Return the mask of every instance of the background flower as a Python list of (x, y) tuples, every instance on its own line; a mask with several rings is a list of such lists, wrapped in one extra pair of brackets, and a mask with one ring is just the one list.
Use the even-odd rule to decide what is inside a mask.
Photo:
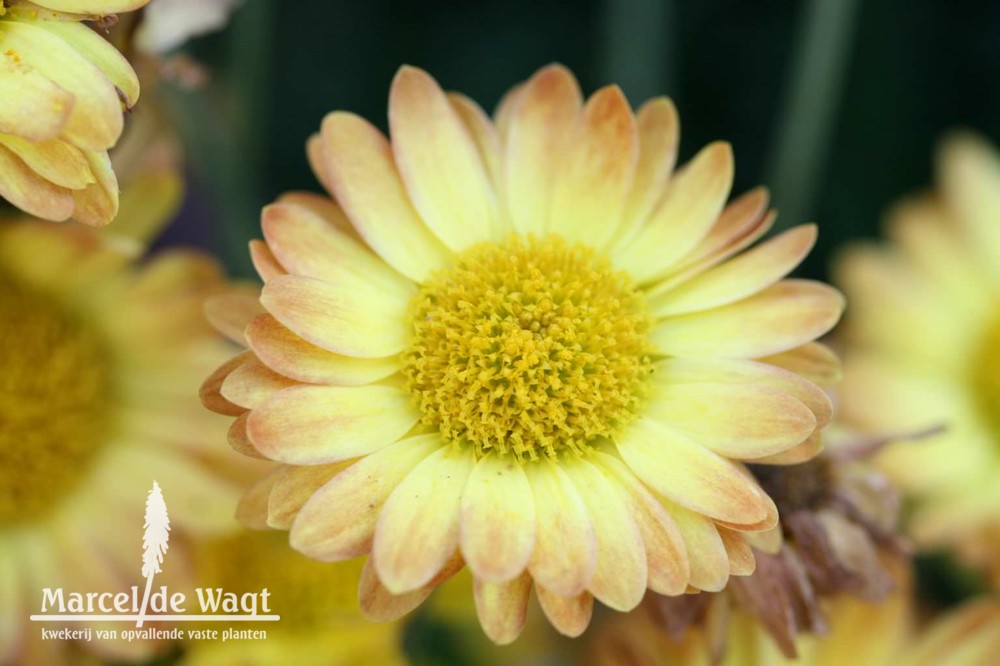
[(994, 546), (1000, 527), (1000, 362), (1000, 184), (1000, 157), (981, 138), (956, 134), (943, 143), (939, 156), (939, 191), (900, 204), (890, 215), (887, 228), (892, 244), (861, 246), (846, 251), (838, 263), (838, 277), (855, 304), (844, 335), (848, 343), (845, 382), (842, 388), (844, 418), (871, 433), (902, 432), (944, 424), (945, 430), (928, 442), (890, 447), (881, 457), (887, 471), (920, 501), (912, 520), (913, 535), (925, 546), (955, 546), (969, 561), (988, 570), (1000, 581), (1000, 559)]
[(123, 111), (132, 108), (139, 96), (139, 80), (126, 59), (99, 34), (80, 22), (143, 6), (149, 0), (121, 0), (101, 1), (55, 0), (33, 3), (5, 0), (0, 3), (0, 195), (24, 211), (41, 218), (59, 222), (71, 218), (94, 227), (109, 223), (118, 212), (118, 183), (107, 153), (119, 138), (123, 127)]

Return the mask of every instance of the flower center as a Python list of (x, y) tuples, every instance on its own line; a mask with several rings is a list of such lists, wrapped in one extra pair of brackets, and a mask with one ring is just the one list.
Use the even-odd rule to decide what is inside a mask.
[(513, 455), (520, 461), (556, 456), (567, 451), (582, 453), (598, 438), (607, 437), (635, 415), (645, 393), (645, 379), (652, 371), (648, 333), (652, 323), (642, 296), (625, 273), (613, 270), (609, 262), (585, 247), (551, 236), (540, 239), (514, 237), (503, 243), (481, 243), (461, 253), (455, 266), (436, 274), (427, 281), (411, 303), (411, 343), (403, 356), (407, 383), (419, 403), (425, 425), (438, 428), (447, 440), (474, 446), (480, 456), (491, 450)]
[(991, 430), (996, 444), (1000, 448), (1000, 313), (999, 311), (987, 329), (978, 349), (972, 356), (970, 384), (973, 398), (982, 416)]
[(50, 509), (56, 501), (70, 492), (83, 476), (89, 463), (106, 440), (110, 424), (109, 404), (112, 382), (105, 345), (99, 335), (46, 294), (19, 284), (0, 274), (0, 449), (0, 526), (28, 521)]

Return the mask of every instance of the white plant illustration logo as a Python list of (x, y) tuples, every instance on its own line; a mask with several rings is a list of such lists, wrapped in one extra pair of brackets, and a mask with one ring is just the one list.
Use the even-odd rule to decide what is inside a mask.
[(142, 627), (151, 591), (154, 574), (162, 572), (160, 566), (168, 547), (170, 525), (166, 505), (160, 488), (154, 479), (153, 485), (147, 496), (144, 522), (142, 575), (146, 578), (146, 585), (140, 611), (136, 623), (136, 627)]

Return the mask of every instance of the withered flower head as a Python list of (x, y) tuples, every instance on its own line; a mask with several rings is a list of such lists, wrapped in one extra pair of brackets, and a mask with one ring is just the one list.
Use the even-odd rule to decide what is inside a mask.
[(883, 474), (864, 462), (890, 439), (867, 440), (844, 438), (810, 461), (786, 466), (748, 466), (757, 480), (778, 505), (780, 526), (752, 541), (757, 570), (750, 576), (732, 578), (726, 591), (674, 597), (651, 595), (648, 603), (663, 628), (678, 643), (693, 625), (701, 626), (715, 663), (724, 656), (730, 606), (739, 605), (762, 625), (787, 657), (795, 657), (795, 637), (801, 633), (826, 633), (827, 627), (820, 600), (845, 594), (880, 602), (894, 587), (891, 562), (906, 558), (907, 547), (896, 531), (901, 499)]

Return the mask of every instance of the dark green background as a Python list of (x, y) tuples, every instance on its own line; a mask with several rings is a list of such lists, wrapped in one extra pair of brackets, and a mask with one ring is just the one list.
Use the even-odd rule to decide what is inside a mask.
[[(447, 88), (464, 91), (490, 111), (506, 89), (546, 63), (560, 61), (575, 71), (587, 93), (606, 83), (619, 81), (635, 107), (650, 95), (669, 94), (678, 105), (682, 126), (682, 159), (715, 138), (733, 142), (737, 163), (736, 192), (763, 182), (771, 188), (784, 226), (817, 219), (821, 242), (800, 272), (822, 278), (832, 250), (848, 239), (876, 235), (881, 213), (894, 198), (927, 185), (932, 177), (931, 150), (945, 130), (957, 126), (973, 127), (995, 140), (1000, 136), (1000, 2), (965, 0), (815, 0), (808, 2), (736, 0), (635, 0), (568, 2), (423, 0), (297, 1), (248, 0), (226, 32), (196, 40), (187, 50), (213, 68), (214, 78), (209, 90), (169, 95), (190, 141), (189, 156), (195, 178), (190, 204), (168, 240), (200, 242), (221, 253), (237, 274), (248, 274), (244, 240), (258, 234), (258, 208), (288, 189), (318, 189), (304, 157), (304, 142), (329, 110), (346, 109), (362, 114), (384, 128), (388, 85), (402, 62), (426, 68)], [(817, 58), (824, 73), (796, 86), (793, 71), (802, 64), (810, 17), (817, 12), (847, 13), (851, 18), (837, 25), (820, 19), (817, 39), (840, 40), (841, 53)], [(819, 125), (809, 138), (786, 145), (784, 172), (774, 165), (779, 138), (792, 122)], [(812, 169), (814, 187), (803, 186), (795, 177)], [(788, 110), (792, 94), (806, 100), (802, 111)], [(825, 96), (816, 90), (829, 83)]]

